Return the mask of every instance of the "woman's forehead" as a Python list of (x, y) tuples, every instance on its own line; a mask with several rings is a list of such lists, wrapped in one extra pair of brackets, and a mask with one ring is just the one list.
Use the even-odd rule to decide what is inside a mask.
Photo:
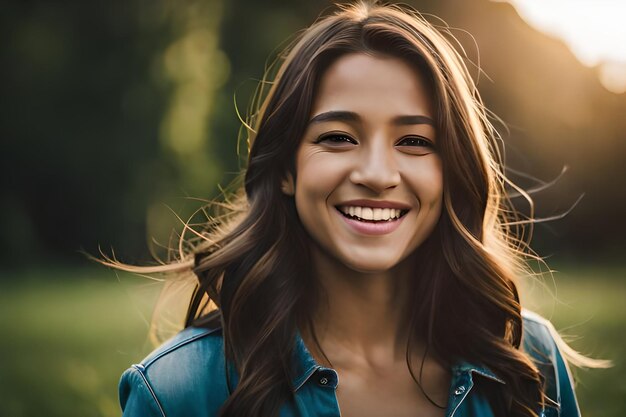
[(312, 117), (324, 112), (339, 111), (350, 112), (365, 118), (378, 117), (384, 119), (395, 119), (400, 116), (423, 116), (434, 119), (433, 106), (430, 90), (423, 76), (415, 68), (400, 58), (359, 53), (352, 53), (341, 56), (328, 67), (321, 78), (315, 97), (312, 112)]

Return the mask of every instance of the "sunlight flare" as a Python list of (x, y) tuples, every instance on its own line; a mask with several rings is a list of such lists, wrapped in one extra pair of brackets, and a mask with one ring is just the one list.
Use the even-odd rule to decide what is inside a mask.
[(626, 92), (626, 25), (622, 24), (626, 16), (626, 1), (610, 0), (494, 0), (496, 1), (507, 1), (512, 4), (523, 19), (534, 28), (542, 32), (560, 39), (565, 43), (580, 62), (589, 67), (595, 67), (600, 81), (605, 88), (617, 94)]

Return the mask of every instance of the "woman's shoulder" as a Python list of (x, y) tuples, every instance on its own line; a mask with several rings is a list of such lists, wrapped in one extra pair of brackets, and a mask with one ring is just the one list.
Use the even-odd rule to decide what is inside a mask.
[(523, 323), (522, 348), (531, 358), (544, 378), (544, 387), (546, 395), (555, 403), (547, 405), (556, 406), (561, 416), (579, 416), (580, 412), (574, 392), (572, 376), (561, 351), (560, 346), (564, 343), (556, 330), (550, 321), (531, 311), (523, 309), (522, 313)]
[(141, 361), (139, 365), (146, 369), (153, 368), (160, 368), (174, 360), (178, 363), (185, 362), (194, 362), (213, 355), (223, 350), (223, 342), (221, 328), (187, 327), (159, 346)]
[(222, 333), (220, 327), (208, 328), (188, 327), (161, 345), (139, 363), (133, 365), (125, 371), (121, 378), (119, 388), (120, 403), (125, 416), (183, 416), (206, 415), (207, 411), (212, 415), (228, 396), (228, 391)]
[(552, 356), (555, 349), (555, 338), (558, 334), (549, 320), (534, 312), (526, 309), (522, 309), (523, 330), (522, 339), (523, 348), (532, 356), (537, 355), (547, 355)]
[(522, 336), (522, 348), (536, 363), (545, 364), (556, 365), (558, 361), (564, 361), (560, 348), (565, 343), (553, 325), (549, 320), (534, 312), (522, 308), (523, 329)]

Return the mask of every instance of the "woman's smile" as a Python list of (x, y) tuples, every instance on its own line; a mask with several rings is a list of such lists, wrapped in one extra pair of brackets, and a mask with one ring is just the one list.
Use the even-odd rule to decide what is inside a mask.
[(341, 206), (337, 209), (348, 218), (354, 219), (358, 221), (373, 222), (384, 222), (395, 221), (405, 214), (399, 209), (391, 209), (387, 208), (383, 209), (379, 208), (364, 207), (358, 206)]
[(406, 205), (400, 203), (388, 201), (362, 200), (353, 200), (336, 206), (338, 213), (343, 217), (346, 224), (356, 232), (365, 235), (380, 235), (393, 232), (398, 227), (409, 210)]
[(443, 182), (441, 160), (436, 148), (435, 117), (429, 89), (416, 68), (397, 58), (356, 53), (346, 55), (331, 64), (322, 77), (309, 123), (296, 155), (296, 175), (288, 178), (283, 188), (294, 195), (299, 217), (308, 233), (326, 255), (336, 259), (349, 268), (362, 271), (385, 271), (398, 264), (416, 249), (431, 233), (439, 219), (442, 204)]

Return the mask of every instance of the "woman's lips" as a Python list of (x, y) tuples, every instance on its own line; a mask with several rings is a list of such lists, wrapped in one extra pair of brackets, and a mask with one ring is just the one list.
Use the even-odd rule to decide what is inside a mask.
[(347, 217), (365, 221), (385, 221), (394, 220), (399, 218), (406, 214), (407, 210), (385, 207), (386, 208), (348, 205), (341, 205), (336, 207), (341, 212)]
[[(386, 220), (370, 220), (361, 218), (357, 216), (348, 214), (348, 211), (345, 206), (341, 206), (341, 208), (337, 207), (336, 208), (337, 213), (349, 227), (359, 234), (370, 235), (382, 235), (390, 233), (397, 229), (397, 228), (403, 220), (408, 210), (403, 210), (399, 213), (392, 213), (388, 212), (385, 216)], [(380, 216), (370, 215), (369, 211), (364, 215), (371, 218)], [(370, 208), (373, 212), (376, 208)], [(394, 217), (398, 214), (399, 214), (399, 217)]]

